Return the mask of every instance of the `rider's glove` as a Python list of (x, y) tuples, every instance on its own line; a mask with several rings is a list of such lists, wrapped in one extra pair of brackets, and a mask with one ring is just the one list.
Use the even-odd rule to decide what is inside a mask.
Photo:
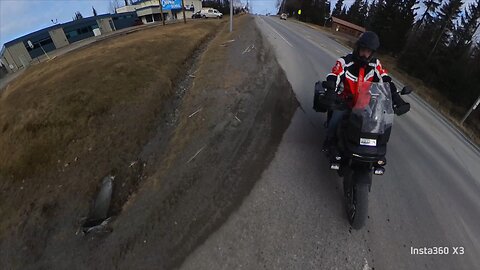
[[(394, 113), (399, 116), (404, 114), (408, 112), (410, 109), (410, 104), (404, 101), (401, 97), (399, 93), (395, 90), (396, 91), (392, 91), (392, 97)], [(395, 87), (393, 83), (392, 82), (393, 87)]]
[(399, 116), (404, 114), (408, 112), (410, 109), (410, 104), (402, 100), (403, 102), (400, 104), (398, 104), (394, 105), (394, 113)]

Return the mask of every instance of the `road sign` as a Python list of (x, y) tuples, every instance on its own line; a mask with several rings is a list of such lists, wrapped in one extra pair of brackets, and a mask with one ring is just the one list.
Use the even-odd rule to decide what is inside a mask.
[(480, 103), (480, 98), (479, 98), (473, 107), (473, 110), (475, 110), (478, 106)]
[(480, 95), (473, 105), (468, 111), (462, 119), (460, 123), (460, 125), (464, 125), (463, 124), (470, 114), (477, 108), (480, 103)]
[(173, 10), (180, 9), (182, 8), (182, 4), (181, 0), (162, 0), (162, 8), (164, 11), (167, 10)]

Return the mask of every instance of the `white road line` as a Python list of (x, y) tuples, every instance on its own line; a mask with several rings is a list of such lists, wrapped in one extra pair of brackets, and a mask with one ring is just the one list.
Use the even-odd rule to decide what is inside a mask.
[(262, 19), (266, 24), (267, 25), (279, 36), (291, 47), (293, 48), (294, 46), (289, 42), (280, 34), (270, 25), (262, 18)]

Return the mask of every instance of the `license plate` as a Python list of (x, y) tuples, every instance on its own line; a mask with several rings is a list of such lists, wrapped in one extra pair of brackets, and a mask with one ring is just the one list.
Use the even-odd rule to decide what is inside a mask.
[(376, 146), (377, 142), (376, 143), (376, 139), (360, 138), (360, 145), (367, 146)]

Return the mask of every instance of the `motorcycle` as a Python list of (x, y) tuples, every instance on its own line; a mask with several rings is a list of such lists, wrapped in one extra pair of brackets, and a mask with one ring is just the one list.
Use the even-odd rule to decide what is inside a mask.
[[(333, 110), (347, 110), (343, 118), (338, 125), (336, 132), (336, 142), (333, 147), (326, 152), (327, 156), (330, 161), (330, 169), (336, 170), (339, 176), (343, 178), (343, 186), (346, 211), (349, 222), (354, 229), (362, 228), (368, 216), (368, 195), (371, 188), (373, 175), (382, 176), (385, 172), (387, 144), (389, 140), (395, 114), (400, 115), (410, 110), (410, 105), (399, 108), (392, 106), (392, 96), (389, 84), (381, 82), (361, 82), (358, 86), (359, 91), (352, 108), (347, 105), (347, 101), (326, 90), (332, 88), (327, 81), (315, 84), (314, 109), (318, 112), (328, 112), (330, 117)], [(400, 95), (406, 95), (411, 93), (412, 89), (407, 86), (401, 90)]]

